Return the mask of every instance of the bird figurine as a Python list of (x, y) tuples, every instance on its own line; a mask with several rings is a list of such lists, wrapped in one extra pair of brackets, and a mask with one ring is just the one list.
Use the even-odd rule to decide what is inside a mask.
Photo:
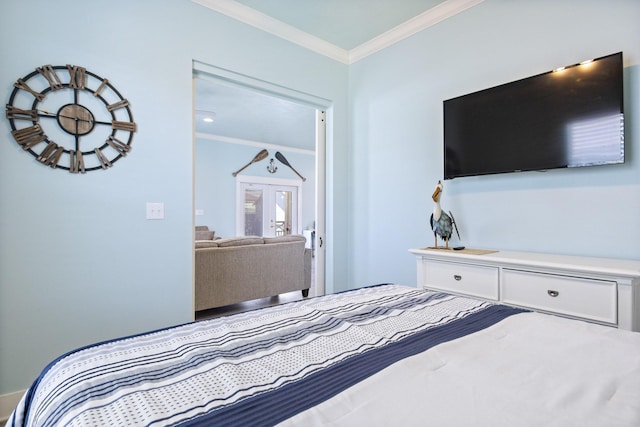
[(435, 203), (434, 210), (430, 218), (430, 224), (434, 234), (434, 245), (437, 250), (438, 246), (438, 236), (445, 241), (445, 248), (449, 250), (449, 239), (451, 238), (454, 227), (459, 240), (460, 238), (456, 222), (450, 210), (448, 214), (442, 211), (440, 204), (440, 200), (443, 189), (443, 184), (439, 180), (432, 196), (432, 198)]

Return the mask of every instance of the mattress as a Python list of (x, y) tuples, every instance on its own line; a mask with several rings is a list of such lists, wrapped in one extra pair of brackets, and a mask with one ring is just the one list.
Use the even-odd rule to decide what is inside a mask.
[(472, 426), (527, 425), (640, 426), (640, 334), (518, 309), (475, 299), (395, 285), (380, 285), (174, 327), (85, 347), (61, 356), (43, 370), (12, 415), (7, 425), (264, 425), (307, 426), (404, 425)]

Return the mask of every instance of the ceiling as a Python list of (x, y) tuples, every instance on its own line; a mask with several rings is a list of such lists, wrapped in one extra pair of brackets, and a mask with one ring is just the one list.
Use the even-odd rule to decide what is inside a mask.
[(237, 0), (235, 1), (249, 7), (289, 25), (326, 41), (338, 47), (348, 51), (359, 46), (418, 15), (444, 2), (444, 0)]
[[(354, 62), (479, 3), (484, 0), (204, 0), (191, 0), (194, 2), (346, 64)], [(314, 150), (315, 112), (312, 108), (211, 79), (200, 79), (196, 80), (196, 132), (201, 135), (216, 135), (218, 139), (254, 145), (270, 144)], [(213, 118), (213, 122), (206, 123), (202, 120), (207, 116)]]
[[(315, 108), (282, 99), (249, 89), (208, 78), (195, 78), (196, 106), (196, 132), (200, 138), (209, 138), (215, 140), (267, 148), (271, 146), (283, 146), (306, 150), (315, 151)], [(203, 121), (208, 117), (214, 120), (210, 122)]]
[(191, 0), (210, 9), (346, 64), (350, 64), (442, 21), (480, 3), (485, 0), (236, 0)]

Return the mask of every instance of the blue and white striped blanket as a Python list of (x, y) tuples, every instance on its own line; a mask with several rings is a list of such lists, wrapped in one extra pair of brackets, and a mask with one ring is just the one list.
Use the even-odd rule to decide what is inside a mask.
[(6, 425), (44, 426), (137, 425), (274, 425), (331, 397), (399, 360), (424, 351), (435, 345), (481, 330), (521, 310), (471, 299), (395, 285), (380, 285), (215, 319), (198, 322), (98, 344), (66, 354), (49, 365), (28, 391)]

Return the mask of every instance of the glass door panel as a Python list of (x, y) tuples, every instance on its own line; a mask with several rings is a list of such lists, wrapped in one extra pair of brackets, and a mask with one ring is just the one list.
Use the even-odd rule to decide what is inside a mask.
[(275, 235), (278, 236), (288, 235), (292, 234), (292, 192), (284, 190), (278, 190), (274, 191), (275, 201), (274, 205), (275, 209)]
[(245, 189), (244, 196), (244, 236), (263, 236), (263, 223), (264, 211), (263, 206), (264, 194), (264, 190), (260, 189)]

